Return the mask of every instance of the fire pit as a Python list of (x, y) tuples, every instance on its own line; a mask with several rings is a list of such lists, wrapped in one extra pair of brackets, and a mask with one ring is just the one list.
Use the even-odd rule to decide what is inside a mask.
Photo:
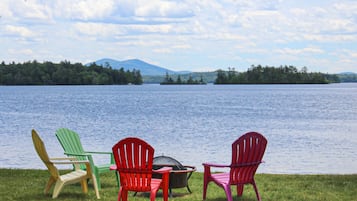
[[(159, 169), (163, 167), (172, 167), (172, 168), (169, 179), (169, 192), (171, 197), (172, 195), (172, 189), (175, 188), (179, 188), (186, 187), (189, 192), (192, 193), (189, 187), (188, 182), (188, 181), (192, 174), (197, 169), (193, 166), (185, 166), (183, 165), (175, 159), (171, 157), (167, 156), (158, 156), (153, 159), (153, 169), (155, 170)], [(160, 174), (153, 174), (154, 179), (155, 178), (160, 178)]]

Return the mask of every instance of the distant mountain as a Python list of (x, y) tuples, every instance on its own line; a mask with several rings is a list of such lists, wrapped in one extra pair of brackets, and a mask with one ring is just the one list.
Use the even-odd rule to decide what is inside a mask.
[(357, 73), (351, 72), (343, 72), (338, 74), (347, 74), (345, 75), (357, 74)]
[(106, 66), (108, 64), (114, 69), (118, 69), (123, 68), (124, 70), (128, 70), (132, 71), (133, 69), (140, 70), (141, 75), (151, 75), (149, 76), (158, 75), (165, 75), (166, 73), (173, 74), (180, 74), (185, 72), (178, 72), (170, 70), (169, 69), (154, 65), (148, 63), (138, 59), (133, 59), (121, 61), (116, 60), (107, 58), (103, 58), (94, 62), (98, 65)]

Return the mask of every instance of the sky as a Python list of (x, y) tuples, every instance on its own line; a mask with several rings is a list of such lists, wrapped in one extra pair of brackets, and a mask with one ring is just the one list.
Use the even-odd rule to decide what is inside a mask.
[(84, 64), (104, 58), (109, 58), (118, 60), (137, 59), (175, 71), (187, 70), (197, 72), (233, 68), (238, 71), (245, 71), (253, 65), (272, 66), (291, 65), (298, 68), (307, 67), (308, 71), (326, 73), (357, 72), (357, 0), (222, 0), (218, 1), (210, 0), (0, 0), (0, 61), (20, 63), (35, 60), (39, 62), (50, 61), (56, 63), (62, 61), (79, 62)]

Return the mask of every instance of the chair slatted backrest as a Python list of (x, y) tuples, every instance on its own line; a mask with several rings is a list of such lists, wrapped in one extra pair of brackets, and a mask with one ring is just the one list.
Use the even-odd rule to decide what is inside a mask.
[(266, 148), (267, 142), (265, 137), (259, 133), (255, 132), (250, 132), (243, 135), (235, 141), (232, 145), (232, 158), (230, 174), (230, 183), (233, 184), (245, 183), (253, 181), (254, 176), (257, 169), (262, 160)]
[(59, 174), (58, 170), (50, 160), (49, 156), (48, 155), (44, 144), (42, 140), (35, 130), (32, 130), (32, 138), (35, 149), (37, 153), (41, 159), (48, 169), (52, 177), (56, 179), (59, 178)]
[[(64, 150), (65, 154), (71, 156), (71, 154), (85, 154), (85, 152), (82, 145), (78, 134), (75, 132), (69, 129), (65, 128), (61, 128), (56, 131), (56, 136)], [(89, 159), (85, 156), (74, 156), (79, 160), (86, 160)], [(81, 169), (85, 169), (85, 165), (84, 164), (80, 164)]]
[(125, 138), (114, 145), (112, 149), (114, 157), (120, 176), (120, 181), (121, 185), (124, 189), (134, 191), (141, 192), (150, 191), (151, 189), (152, 169), (154, 152), (154, 148), (150, 145), (144, 141), (138, 138)]

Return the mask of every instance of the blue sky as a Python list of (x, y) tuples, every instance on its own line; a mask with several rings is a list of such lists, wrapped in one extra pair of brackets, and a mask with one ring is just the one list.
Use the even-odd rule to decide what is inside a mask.
[(174, 70), (210, 71), (232, 67), (239, 71), (245, 71), (252, 65), (274, 66), (291, 65), (300, 68), (306, 66), (309, 71), (317, 71), (325, 73), (357, 72), (357, 0), (223, 0), (219, 1), (207, 0), (115, 0), (0, 0), (0, 61), (11, 62), (22, 62), (36, 60), (40, 62), (47, 61), (57, 62), (64, 61), (87, 63), (103, 58), (122, 60), (137, 58), (153, 64)]

